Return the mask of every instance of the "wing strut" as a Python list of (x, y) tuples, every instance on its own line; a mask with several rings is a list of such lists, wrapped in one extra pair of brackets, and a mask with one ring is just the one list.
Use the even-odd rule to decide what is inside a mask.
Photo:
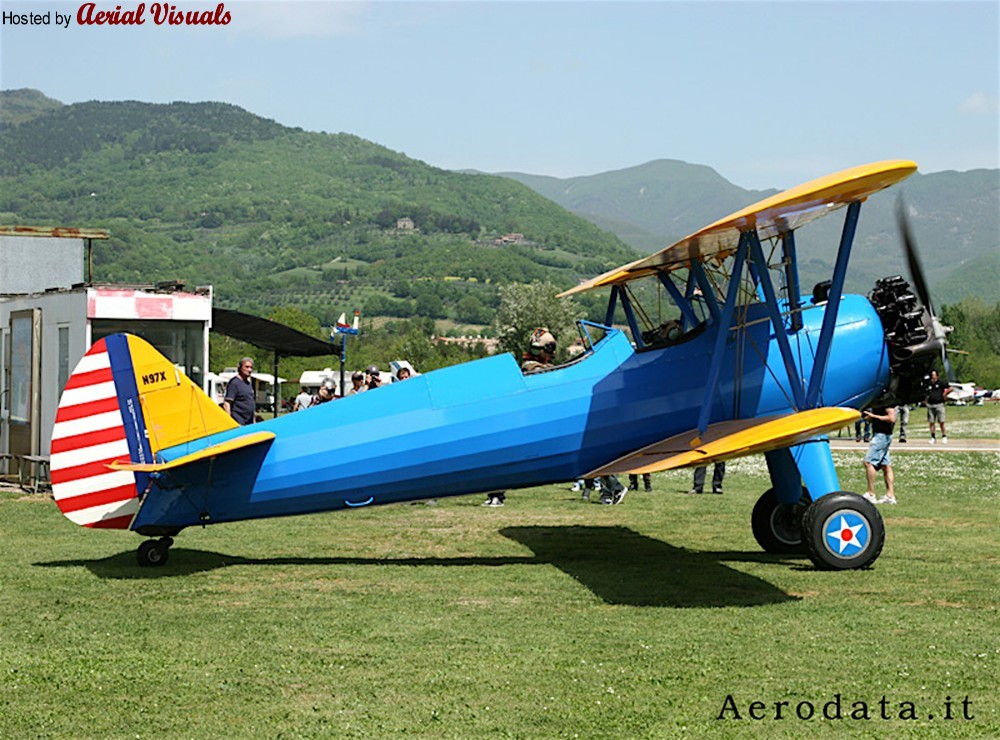
[(814, 357), (814, 363), (808, 386), (805, 402), (805, 409), (813, 408), (819, 406), (819, 398), (824, 382), (837, 319), (850, 255), (861, 207), (861, 201), (851, 201), (848, 207), (832, 279), (832, 281), (817, 347)]
[[(744, 265), (748, 249), (748, 235), (745, 231), (740, 237), (726, 298), (719, 320), (719, 328), (716, 337), (697, 426), (698, 441), (707, 428), (711, 412), (712, 403), (721, 369), (722, 360), (737, 299)], [(714, 298), (706, 293), (706, 299), (711, 307)]]
[(689, 301), (680, 291), (667, 274), (660, 272), (658, 275), (660, 281), (682, 313), (686, 326), (694, 326), (699, 323), (697, 318), (693, 311)]
[(604, 324), (609, 327), (613, 326), (614, 317), (619, 291), (622, 289), (617, 285), (613, 285), (612, 287), (607, 309)]
[(796, 409), (800, 411), (805, 409), (805, 394), (802, 379), (796, 367), (795, 361), (777, 302), (777, 298), (756, 230), (744, 233), (750, 245), (751, 265), (756, 265), (758, 287), (762, 290), (790, 386)]
[(626, 315), (627, 321), (631, 330), (632, 336), (637, 348), (641, 348), (645, 346), (642, 338), (640, 329), (636, 315), (633, 307), (624, 288), (619, 288), (619, 292), (622, 305)]
[(797, 253), (796, 249), (794, 231), (788, 231), (782, 234), (782, 246), (784, 267), (792, 333), (797, 332), (802, 329), (803, 323), (800, 310), (801, 306), (801, 297), (799, 279)]
[(694, 274), (712, 318), (715, 322), (720, 323), (721, 315), (715, 291), (710, 282), (701, 262), (693, 259), (690, 264), (690, 268)]

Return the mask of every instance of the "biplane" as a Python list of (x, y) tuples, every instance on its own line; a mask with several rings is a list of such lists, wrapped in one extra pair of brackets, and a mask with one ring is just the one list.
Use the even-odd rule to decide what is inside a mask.
[[(842, 292), (861, 203), (916, 171), (913, 161), (885, 161), (848, 169), (777, 194), (707, 226), (659, 252), (594, 278), (564, 293), (611, 288), (604, 324), (579, 321), (584, 353), (545, 372), (525, 375), (509, 353), (425, 373), (402, 383), (241, 428), (161, 354), (137, 335), (112, 335), (94, 344), (80, 361), (61, 396), (52, 440), (51, 465), (54, 498), (65, 516), (85, 527), (131, 530), (148, 538), (137, 548), (140, 565), (164, 565), (174, 537), (187, 527), (521, 488), (617, 473), (658, 471), (762, 453), (772, 481), (753, 509), (750, 526), (765, 552), (807, 554), (819, 569), (855, 569), (872, 565), (884, 546), (884, 525), (877, 509), (858, 494), (842, 491), (825, 434), (859, 418), (859, 410), (886, 392), (903, 401), (944, 346), (933, 317), (898, 277), (879, 286), (872, 299)], [(799, 286), (795, 233), (802, 225), (843, 208), (846, 214), (831, 279), (804, 296)], [(642, 280), (668, 299), (673, 315), (664, 321), (642, 304)], [(628, 331), (612, 326), (621, 314)]]

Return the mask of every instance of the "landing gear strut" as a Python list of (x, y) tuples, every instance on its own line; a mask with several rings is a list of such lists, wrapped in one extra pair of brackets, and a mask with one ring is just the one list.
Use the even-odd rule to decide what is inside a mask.
[(168, 559), (169, 549), (173, 543), (173, 539), (169, 537), (163, 537), (157, 540), (146, 540), (138, 547), (137, 554), (137, 559), (140, 566), (148, 567), (161, 566), (165, 565)]

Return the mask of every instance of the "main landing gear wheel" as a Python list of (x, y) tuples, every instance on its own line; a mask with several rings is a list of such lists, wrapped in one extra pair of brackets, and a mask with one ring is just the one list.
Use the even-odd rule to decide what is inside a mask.
[(149, 567), (156, 567), (165, 565), (168, 559), (169, 548), (174, 541), (169, 537), (164, 537), (158, 540), (146, 540), (138, 547), (137, 554), (138, 562), (140, 566)]
[(768, 489), (758, 500), (754, 507), (751, 518), (752, 531), (757, 542), (765, 552), (776, 554), (800, 554), (805, 552), (805, 544), (803, 540), (802, 518), (812, 499), (803, 486), (800, 500), (793, 504), (783, 504), (779, 502), (773, 489)]
[(882, 517), (874, 505), (859, 495), (847, 492), (836, 492), (822, 496), (808, 507), (803, 518), (802, 529), (808, 555), (818, 569), (829, 570), (859, 569), (868, 567), (877, 559), (884, 545), (885, 535)]

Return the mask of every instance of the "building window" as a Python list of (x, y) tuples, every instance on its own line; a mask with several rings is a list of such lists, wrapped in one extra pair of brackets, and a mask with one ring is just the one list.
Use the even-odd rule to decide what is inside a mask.
[(57, 358), (58, 366), (58, 389), (64, 389), (69, 377), (69, 338), (70, 330), (69, 326), (58, 326), (58, 354)]
[(112, 334), (124, 332), (136, 335), (144, 339), (181, 369), (199, 387), (203, 387), (203, 376), (207, 358), (204, 357), (204, 321), (178, 321), (111, 319), (95, 319), (91, 319), (92, 343)]

